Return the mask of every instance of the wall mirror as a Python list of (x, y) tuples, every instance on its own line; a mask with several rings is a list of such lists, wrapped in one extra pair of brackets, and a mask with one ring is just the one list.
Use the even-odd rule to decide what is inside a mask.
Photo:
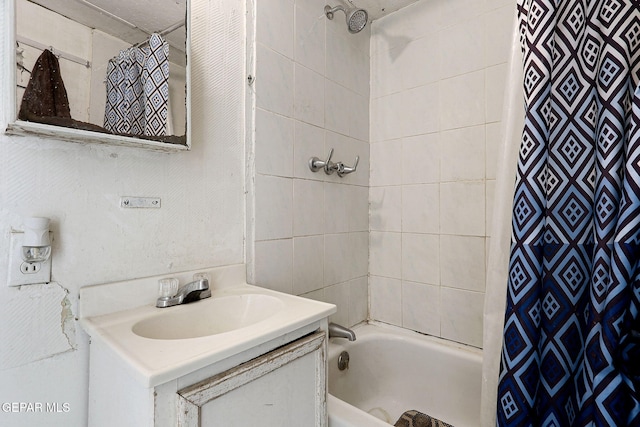
[(163, 151), (177, 151), (189, 149), (188, 132), (188, 68), (187, 0), (15, 0), (15, 121), (9, 124), (7, 133), (37, 135), (75, 141), (140, 146)]

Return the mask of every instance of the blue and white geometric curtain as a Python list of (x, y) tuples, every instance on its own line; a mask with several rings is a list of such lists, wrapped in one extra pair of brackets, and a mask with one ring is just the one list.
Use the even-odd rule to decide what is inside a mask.
[(640, 221), (640, 1), (634, 0), (517, 0), (524, 60), (525, 122), (519, 158), (513, 210), (513, 230), (498, 400), (498, 426), (640, 426)]
[(169, 44), (158, 34), (153, 34), (145, 47), (134, 47), (121, 51), (118, 56), (110, 60), (107, 67), (106, 89), (107, 97), (105, 112), (104, 127), (111, 132), (127, 134), (161, 136), (166, 134), (169, 96), (169, 64), (168, 60), (169, 50)]

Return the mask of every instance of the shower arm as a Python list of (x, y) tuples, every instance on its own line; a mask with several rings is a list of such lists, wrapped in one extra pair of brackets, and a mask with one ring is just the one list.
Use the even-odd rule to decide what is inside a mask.
[(326, 17), (330, 20), (332, 20), (336, 11), (341, 11), (346, 14), (346, 10), (343, 6), (339, 5), (338, 5), (334, 7), (333, 8), (328, 5), (326, 5), (324, 9)]

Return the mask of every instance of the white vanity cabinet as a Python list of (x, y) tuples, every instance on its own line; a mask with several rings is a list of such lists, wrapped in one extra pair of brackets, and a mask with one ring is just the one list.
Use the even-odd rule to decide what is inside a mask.
[(91, 367), (89, 401), (89, 427), (115, 426), (124, 427), (244, 427), (254, 425), (264, 427), (327, 427), (326, 396), (326, 320), (313, 324), (273, 341), (192, 373), (151, 388), (143, 387), (109, 356), (108, 350), (96, 343), (91, 344)]
[[(88, 427), (245, 427), (254, 425), (264, 427), (327, 427), (327, 407), (326, 361), (328, 318), (336, 309), (334, 305), (281, 293), (246, 284), (243, 265), (207, 270), (215, 285), (211, 298), (177, 307), (159, 309), (154, 306), (156, 278), (83, 288), (80, 294), (80, 322), (90, 337)], [(151, 338), (137, 326), (143, 323), (158, 329)], [(183, 283), (194, 273), (188, 272), (178, 279)], [(233, 303), (235, 312), (223, 310)], [(164, 327), (171, 330), (171, 335), (161, 333)], [(130, 306), (123, 309), (121, 302), (126, 300)], [(139, 290), (141, 297), (136, 296), (132, 289)], [(124, 291), (129, 298), (118, 297)]]
[(326, 385), (324, 365), (326, 361), (324, 348), (326, 340), (324, 332), (318, 332), (286, 345), (236, 367), (178, 391), (178, 425), (191, 427), (236, 426), (301, 426), (318, 427), (327, 425), (326, 402)]

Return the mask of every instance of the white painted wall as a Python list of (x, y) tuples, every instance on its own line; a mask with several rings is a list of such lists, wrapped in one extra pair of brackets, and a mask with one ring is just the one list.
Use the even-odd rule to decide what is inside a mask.
[(481, 348), (485, 279), (486, 250), (491, 234), (490, 229), (501, 113), (511, 35), (511, 24), (515, 5), (509, 0), (431, 0), (418, 2), (373, 23), (371, 45), (371, 87), (370, 290), (371, 318)]
[[(0, 315), (0, 402), (69, 403), (69, 411), (58, 413), (6, 413), (0, 408), (0, 425), (12, 427), (42, 425), (86, 426), (86, 399), (88, 383), (88, 340), (76, 322), (79, 288), (89, 285), (243, 262), (244, 212), (244, 51), (245, 5), (243, 1), (216, 0), (208, 1), (192, 0), (193, 35), (192, 80), (192, 152), (165, 154), (130, 148), (89, 145), (29, 137), (0, 136), (0, 301), (4, 302)], [(52, 219), (53, 243), (52, 284), (10, 288), (4, 285), (8, 270), (10, 230), (22, 228), (22, 217), (46, 216)], [(0, 80), (3, 84), (0, 117), (5, 117), (8, 109), (7, 90), (11, 85), (8, 72), (13, 67), (8, 40), (8, 0), (0, 0), (2, 32), (0, 39)], [(120, 196), (153, 196), (162, 198), (162, 208), (155, 210), (126, 210), (119, 207)]]
[[(343, 15), (339, 12), (331, 22), (324, 15), (325, 0), (276, 0), (256, 3), (255, 82), (251, 87), (255, 105), (252, 146), (248, 157), (255, 163), (251, 193), (250, 226), (248, 240), (249, 280), (272, 289), (337, 304), (338, 311), (330, 320), (350, 326), (367, 318), (369, 137), (369, 27), (354, 36), (348, 32)], [(335, 149), (332, 161), (352, 165), (357, 154), (361, 157), (357, 172), (343, 177), (308, 170), (308, 160), (315, 156), (325, 159), (331, 147)]]

